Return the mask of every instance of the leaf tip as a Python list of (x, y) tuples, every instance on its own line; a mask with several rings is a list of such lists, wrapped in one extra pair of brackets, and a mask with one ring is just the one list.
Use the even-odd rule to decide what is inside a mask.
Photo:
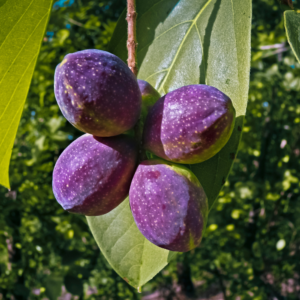
[(0, 185), (1, 185), (8, 189), (9, 191), (11, 187), (10, 188), (10, 183), (8, 177), (5, 176), (4, 178), (0, 178)]

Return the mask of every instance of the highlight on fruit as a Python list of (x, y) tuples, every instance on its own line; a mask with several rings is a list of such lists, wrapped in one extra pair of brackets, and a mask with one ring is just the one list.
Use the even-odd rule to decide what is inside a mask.
[[(200, 84), (184, 86), (168, 93), (162, 97), (150, 83), (136, 78), (124, 62), (113, 54), (103, 51), (90, 49), (66, 55), (64, 59), (57, 67), (55, 73), (55, 93), (57, 102), (63, 114), (70, 123), (80, 130), (86, 133), (70, 144), (63, 152), (56, 163), (53, 174), (53, 192), (58, 203), (67, 211), (88, 216), (102, 215), (110, 212), (116, 207), (129, 195), (130, 206), (136, 225), (145, 238), (157, 246), (173, 251), (184, 252), (192, 250), (200, 244), (206, 224), (208, 212), (207, 196), (201, 184), (187, 165), (199, 163), (209, 159), (221, 150), (229, 140), (235, 124), (235, 110), (229, 97), (214, 87)], [(148, 157), (158, 158), (142, 160), (141, 153), (148, 153)]]

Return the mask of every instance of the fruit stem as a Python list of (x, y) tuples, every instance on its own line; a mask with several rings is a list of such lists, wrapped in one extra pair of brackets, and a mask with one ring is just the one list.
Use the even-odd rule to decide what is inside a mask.
[(136, 50), (137, 46), (136, 35), (136, 20), (137, 14), (135, 9), (136, 7), (136, 0), (127, 0), (127, 15), (126, 19), (128, 23), (128, 37), (127, 41), (128, 57), (128, 65), (132, 72), (137, 76), (138, 71), (137, 66), (137, 59)]
[[(127, 0), (127, 15), (126, 19), (128, 24), (128, 37), (127, 41), (128, 57), (128, 66), (137, 78), (138, 69), (137, 66), (137, 55), (136, 50), (137, 46), (136, 33), (136, 19), (137, 15), (136, 10), (136, 0)], [(146, 153), (143, 149), (142, 145), (143, 123), (140, 117), (134, 128), (135, 133), (135, 137), (138, 144), (139, 154), (139, 163), (147, 158)]]

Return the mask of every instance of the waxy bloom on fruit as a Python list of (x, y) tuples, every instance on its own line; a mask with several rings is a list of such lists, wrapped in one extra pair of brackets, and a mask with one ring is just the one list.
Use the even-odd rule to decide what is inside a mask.
[(235, 121), (235, 110), (229, 97), (214, 87), (200, 84), (198, 85), (191, 85), (182, 87), (167, 94), (158, 100), (149, 113), (145, 123), (143, 142), (145, 148), (160, 157), (170, 161), (186, 164), (193, 164), (202, 162), (210, 158), (220, 151), (228, 141), (232, 133)]
[(134, 75), (125, 63), (118, 57), (110, 53), (99, 50), (85, 50), (66, 55), (62, 63), (57, 66), (55, 73), (55, 82), (54, 86), (56, 99), (61, 110), (66, 119), (79, 130), (96, 136), (105, 137), (118, 135), (128, 130), (134, 126), (140, 116), (141, 108), (141, 93), (136, 79)]
[(95, 216), (108, 213), (122, 202), (128, 194), (131, 181), (135, 171), (137, 162), (137, 149), (135, 141), (126, 135), (122, 135), (115, 137), (109, 137), (103, 138), (85, 134), (77, 139), (66, 148), (60, 156), (56, 163), (53, 173), (53, 190), (55, 197), (61, 206), (69, 212), (83, 214), (89, 216)]
[(138, 167), (132, 181), (129, 194), (130, 204), (133, 216), (138, 228), (145, 237), (151, 242), (160, 247), (173, 251), (185, 252), (191, 250), (199, 245), (206, 222), (208, 211), (208, 204), (206, 195), (201, 185), (195, 175), (187, 168), (160, 160), (143, 161)]

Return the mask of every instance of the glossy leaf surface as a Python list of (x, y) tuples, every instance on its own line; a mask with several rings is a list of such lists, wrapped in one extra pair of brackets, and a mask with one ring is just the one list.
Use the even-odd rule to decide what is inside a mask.
[[(226, 94), (232, 99), (237, 115), (235, 129), (229, 142), (217, 155), (205, 162), (190, 166), (199, 179), (205, 190), (211, 206), (218, 195), (228, 175), (236, 155), (241, 135), (247, 102), (249, 81), (250, 59), (251, 0), (202, 0), (160, 1), (156, 0), (146, 4), (141, 1), (137, 1), (138, 20), (137, 27), (139, 72), (138, 77), (150, 82), (162, 95), (173, 90), (185, 85), (202, 83), (216, 87)], [(121, 16), (111, 43), (111, 51), (126, 61), (127, 56), (126, 43), (126, 25), (123, 17)]]
[(119, 205), (119, 206), (109, 213), (105, 215), (96, 217), (87, 217), (88, 223), (95, 239), (103, 254), (114, 269), (123, 279), (136, 288), (140, 287), (151, 279), (172, 259), (174, 252), (170, 252), (156, 246), (148, 241), (140, 232), (135, 224), (130, 208), (128, 198)]
[(289, 10), (284, 12), (284, 21), (286, 32), (288, 39), (290, 45), (294, 54), (299, 62), (300, 62), (300, 39), (299, 41), (300, 33), (300, 13), (297, 12), (293, 10)]
[[(203, 83), (217, 87), (231, 98), (237, 113), (236, 125), (230, 141), (217, 155), (203, 163), (190, 166), (202, 184), (209, 199), (210, 208), (218, 195), (228, 175), (237, 152), (242, 130), (244, 117), (247, 103), (250, 65), (251, 0), (155, 0), (151, 1), (137, 0), (137, 7), (138, 16), (137, 23), (138, 54), (139, 70), (138, 77), (151, 83), (162, 95), (173, 90), (185, 85)], [(124, 203), (107, 216), (88, 218), (90, 227), (101, 250), (115, 270), (133, 286), (138, 286), (144, 284), (166, 265), (169, 259), (168, 251), (162, 250), (152, 245), (141, 236), (132, 218), (129, 205)], [(121, 16), (110, 44), (110, 51), (127, 61), (125, 11)], [(111, 245), (111, 239), (115, 235), (119, 236), (116, 243)], [(109, 226), (110, 235), (103, 234), (103, 230)], [(133, 252), (135, 257), (127, 255)], [(109, 249), (113, 246), (113, 252)], [(143, 248), (144, 244), (149, 246)], [(155, 256), (151, 257), (154, 252)]]
[(10, 157), (14, 141), (24, 105), (28, 92), (40, 47), (48, 21), (52, 5), (53, 0), (9, 0), (0, 2), (0, 14), (1, 18), (0, 39), (0, 137), (0, 183), (9, 189), (9, 179), (8, 174)]

